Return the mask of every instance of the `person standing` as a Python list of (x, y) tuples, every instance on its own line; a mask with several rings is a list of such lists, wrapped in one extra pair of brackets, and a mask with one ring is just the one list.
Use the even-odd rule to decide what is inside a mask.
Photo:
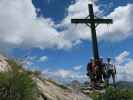
[(104, 80), (105, 74), (104, 70), (105, 64), (103, 63), (103, 59), (102, 58), (98, 61), (97, 62), (97, 71), (96, 69), (97, 73), (97, 80), (99, 83), (103, 83), (103, 78)]
[(94, 90), (95, 87), (96, 81), (96, 71), (95, 67), (96, 69), (95, 62), (95, 61), (91, 59), (87, 66), (87, 76), (89, 76), (90, 80), (91, 86)]
[(109, 85), (109, 79), (112, 77), (114, 87), (116, 87), (115, 77), (116, 75), (116, 70), (115, 65), (111, 63), (111, 58), (108, 58), (107, 61), (106, 67), (108, 79), (107, 80), (107, 85)]

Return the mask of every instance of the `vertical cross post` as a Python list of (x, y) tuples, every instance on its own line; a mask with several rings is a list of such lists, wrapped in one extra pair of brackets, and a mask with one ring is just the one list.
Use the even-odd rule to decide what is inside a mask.
[(99, 56), (98, 45), (96, 32), (96, 28), (94, 20), (94, 16), (95, 18), (93, 8), (91, 4), (88, 5), (89, 9), (89, 12), (90, 20), (92, 20), (91, 24), (90, 25), (91, 31), (92, 35), (91, 33), (92, 41), (92, 46), (93, 52), (93, 56), (95, 60), (99, 60)]
[[(96, 24), (109, 24), (113, 23), (113, 20), (111, 19), (100, 19), (95, 17), (93, 9), (93, 5), (91, 4), (88, 5), (89, 11), (89, 15), (86, 19), (71, 19), (71, 22), (75, 24), (87, 24), (91, 29), (92, 44), (92, 47), (94, 60), (99, 60), (99, 57), (98, 44), (96, 32)], [(88, 18), (89, 17), (89, 20)]]

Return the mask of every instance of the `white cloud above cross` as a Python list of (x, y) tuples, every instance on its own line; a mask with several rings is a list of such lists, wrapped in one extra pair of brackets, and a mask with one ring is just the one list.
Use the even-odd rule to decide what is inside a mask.
[[(44, 17), (38, 18), (36, 16), (36, 10), (34, 6), (33, 5), (31, 0), (1, 0), (0, 3), (0, 22), (2, 23), (0, 26), (0, 42), (4, 44), (2, 45), (7, 45), (13, 47), (28, 47), (49, 48), (55, 48), (62, 49), (71, 48), (75, 45), (75, 41), (82, 40), (89, 40), (87, 39), (91, 37), (91, 34), (89, 34), (89, 30), (87, 27), (83, 26), (77, 26), (71, 25), (70, 21), (72, 17), (84, 17), (89, 14), (88, 13), (88, 8), (87, 3), (88, 5), (88, 0), (84, 0), (84, 2), (81, 0), (76, 0), (76, 2), (75, 3), (70, 5), (67, 9), (68, 13), (68, 16), (66, 16), (60, 25), (55, 24), (55, 23), (52, 19), (48, 18), (42, 18)], [(109, 28), (107, 26), (103, 26), (99, 27), (98, 31), (98, 35), (101, 39), (105, 39), (113, 41), (122, 40), (127, 38), (130, 36), (132, 36), (133, 28), (132, 22), (133, 18), (133, 4), (129, 4), (125, 6), (121, 6), (117, 8), (107, 16), (104, 17), (108, 17), (113, 18), (114, 22), (114, 24), (110, 26), (110, 32), (107, 32), (105, 29)], [(103, 13), (99, 10), (99, 5), (94, 5), (95, 12), (99, 13)], [(59, 32), (56, 27), (65, 27), (64, 31)]]

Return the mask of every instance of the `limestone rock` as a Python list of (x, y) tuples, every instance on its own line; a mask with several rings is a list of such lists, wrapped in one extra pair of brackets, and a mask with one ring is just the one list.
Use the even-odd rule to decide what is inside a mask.
[[(36, 83), (40, 92), (39, 91), (39, 95), (38, 100), (92, 100), (92, 99), (80, 92), (76, 92), (71, 89), (67, 88), (65, 88), (61, 85), (57, 83), (56, 82), (44, 77), (45, 78), (41, 78), (38, 76), (32, 76), (33, 79)], [(0, 55), (0, 72), (5, 72), (11, 70), (11, 67), (8, 62), (8, 58), (4, 57), (5, 56)]]
[(47, 98), (47, 100), (92, 100), (92, 99), (80, 92), (76, 92), (69, 89), (65, 89), (61, 87), (60, 87), (48, 80), (45, 80), (45, 82), (37, 78), (33, 79), (37, 82), (38, 87), (41, 92), (43, 96)]
[(8, 59), (5, 57), (1, 55), (0, 56), (0, 72), (5, 72), (10, 70), (11, 68), (7, 61)]

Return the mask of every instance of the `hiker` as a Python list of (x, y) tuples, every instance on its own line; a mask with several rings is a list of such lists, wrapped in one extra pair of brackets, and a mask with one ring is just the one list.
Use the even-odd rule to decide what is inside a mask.
[(91, 59), (87, 66), (87, 76), (91, 77), (90, 78), (91, 87), (94, 88), (95, 88), (96, 76), (96, 71), (95, 67), (96, 69), (95, 62), (95, 61)]
[(108, 58), (107, 61), (106, 67), (108, 79), (107, 80), (107, 85), (109, 85), (109, 80), (111, 76), (112, 78), (114, 87), (116, 87), (115, 80), (116, 70), (115, 65), (111, 63), (111, 58)]
[(105, 76), (105, 70), (104, 72), (105, 66), (104, 62), (103, 64), (103, 59), (101, 57), (100, 61), (97, 61), (97, 70), (96, 68), (97, 74), (97, 80), (99, 83), (103, 83), (103, 80)]
[(101, 65), (100, 67), (100, 61), (96, 60), (95, 64), (96, 62), (96, 79), (97, 83), (100, 83), (102, 78), (101, 71), (100, 72), (101, 68), (100, 69)]
[(107, 86), (108, 80), (108, 76), (107, 72), (106, 63), (104, 63), (102, 57), (100, 60), (100, 70), (101, 74), (100, 72), (101, 76), (101, 80), (102, 78), (101, 83), (105, 83), (105, 88)]

